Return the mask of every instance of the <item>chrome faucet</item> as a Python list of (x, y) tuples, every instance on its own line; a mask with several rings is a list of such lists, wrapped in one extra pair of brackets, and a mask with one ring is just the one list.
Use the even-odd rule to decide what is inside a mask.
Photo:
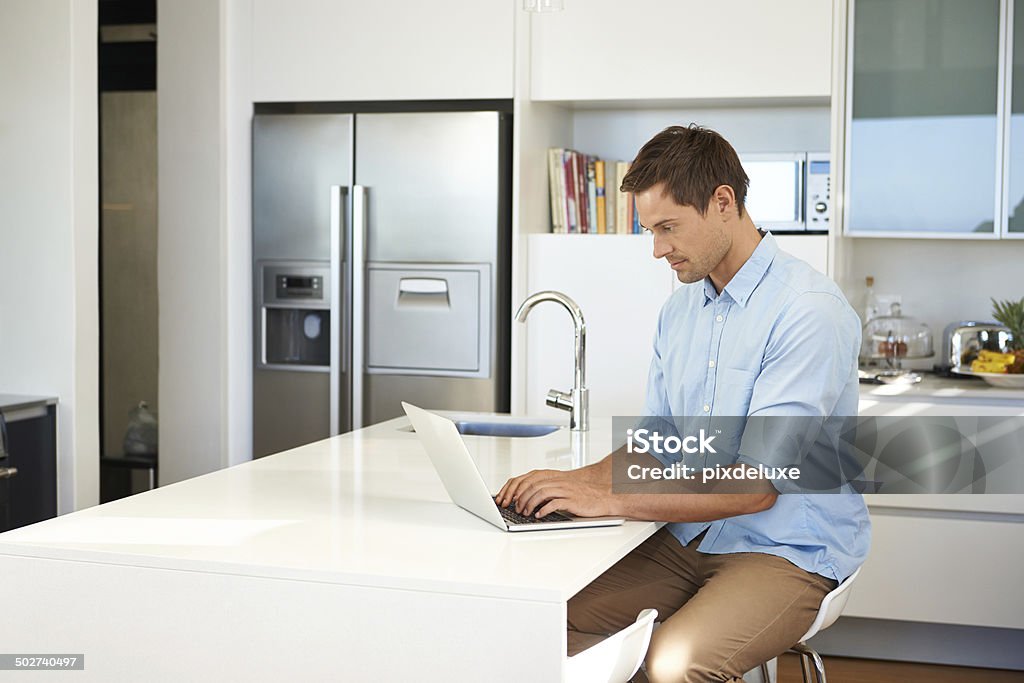
[(581, 309), (569, 296), (557, 291), (540, 291), (528, 297), (521, 305), (516, 315), (518, 321), (524, 323), (530, 311), (539, 303), (549, 301), (561, 304), (572, 316), (574, 327), (574, 379), (572, 391), (568, 392), (550, 389), (545, 400), (547, 405), (570, 412), (570, 429), (574, 431), (585, 431), (589, 429), (588, 408), (588, 391), (585, 386), (585, 340), (586, 328)]

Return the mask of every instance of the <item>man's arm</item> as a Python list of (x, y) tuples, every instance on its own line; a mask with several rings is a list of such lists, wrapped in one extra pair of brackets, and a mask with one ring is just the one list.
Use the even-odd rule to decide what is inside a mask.
[[(742, 493), (728, 491), (729, 484), (725, 482), (716, 487), (715, 492), (626, 494), (612, 492), (614, 458), (624, 456), (622, 449), (591, 465), (572, 471), (536, 470), (509, 480), (502, 488), (496, 499), (503, 507), (514, 501), (518, 512), (542, 517), (557, 510), (584, 517), (605, 516), (619, 516), (641, 520), (669, 522), (700, 522), (759, 512), (774, 506), (778, 493), (768, 481), (755, 482), (747, 481), (734, 488), (742, 488)], [(664, 464), (649, 456), (641, 456), (650, 460), (642, 466), (661, 468)], [(636, 462), (636, 456), (630, 456), (630, 462)]]
[[(612, 493), (613, 463), (615, 457), (624, 455), (622, 449), (593, 464), (573, 471), (535, 470), (508, 480), (495, 498), (504, 507), (515, 501), (518, 513), (543, 516), (557, 510), (562, 510), (578, 516), (620, 516), (642, 520), (670, 522), (706, 521), (762, 511), (773, 506), (778, 492), (767, 482), (759, 482), (752, 486), (749, 481), (744, 484), (743, 493)], [(664, 306), (659, 316), (654, 340), (645, 401), (645, 414), (653, 416), (670, 414), (658, 343), (665, 310)], [(648, 455), (643, 455), (642, 466), (663, 467), (663, 463)], [(636, 462), (636, 455), (630, 457), (630, 462)]]

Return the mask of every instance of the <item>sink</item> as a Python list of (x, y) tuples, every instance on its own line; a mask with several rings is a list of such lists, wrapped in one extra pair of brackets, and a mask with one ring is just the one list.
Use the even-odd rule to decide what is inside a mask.
[[(511, 437), (519, 438), (526, 437), (540, 437), (554, 432), (560, 429), (559, 425), (502, 421), (492, 419), (488, 420), (464, 420), (455, 419), (454, 423), (460, 434), (474, 436)], [(415, 432), (414, 427), (410, 424), (400, 428), (400, 431)]]
[(460, 434), (499, 437), (537, 437), (549, 434), (559, 429), (559, 425), (541, 424), (534, 424), (488, 421), (476, 421), (456, 420), (455, 424)]

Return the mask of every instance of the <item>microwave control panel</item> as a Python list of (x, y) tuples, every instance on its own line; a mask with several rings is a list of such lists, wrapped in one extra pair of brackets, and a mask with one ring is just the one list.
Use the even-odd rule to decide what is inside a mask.
[(826, 230), (830, 229), (831, 203), (831, 187), (830, 158), (828, 153), (808, 153), (806, 167), (806, 194), (805, 221), (806, 229), (810, 231)]

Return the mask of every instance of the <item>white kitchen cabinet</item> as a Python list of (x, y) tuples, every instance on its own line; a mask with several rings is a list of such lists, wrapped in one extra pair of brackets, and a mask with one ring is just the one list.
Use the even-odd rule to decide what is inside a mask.
[(832, 3), (827, 0), (724, 0), (703, 3), (641, 0), (625, 3), (614, 0), (566, 0), (565, 10), (532, 17), (531, 90), (533, 100), (571, 101), (830, 97)]
[[(919, 385), (900, 385), (862, 386), (859, 407), (859, 416), (921, 418), (942, 421), (946, 418), (958, 418), (957, 423), (970, 428), (972, 416), (1006, 418), (1004, 431), (983, 430), (985, 441), (975, 443), (987, 453), (994, 448), (1014, 448), (1005, 440), (1016, 438), (1012, 421), (1024, 419), (1024, 391), (995, 388), (971, 381), (940, 379), (926, 377)], [(990, 472), (985, 483), (987, 494), (881, 494), (865, 496), (870, 507), (906, 510), (912, 509), (950, 512), (1006, 514), (1017, 514), (1024, 522), (1024, 495), (1012, 495), (1013, 483), (1022, 479), (1023, 459), (1009, 467), (1005, 466), (995, 475)]]
[[(590, 391), (589, 403), (591, 416), (618, 416), (639, 415), (642, 410), (655, 330), (660, 307), (673, 291), (674, 275), (665, 263), (653, 259), (653, 239), (647, 235), (571, 235), (538, 234), (529, 236), (528, 292), (556, 290), (567, 294), (580, 305), (586, 322), (586, 384)], [(534, 308), (527, 319), (526, 414), (568, 418), (568, 413), (544, 406), (548, 389), (569, 390), (573, 379), (573, 325), (569, 314), (557, 304), (545, 303)]]
[(1013, 4), (1013, 25), (1011, 31), (1012, 45), (1011, 75), (1010, 112), (1008, 150), (1007, 188), (1004, 209), (1008, 216), (1006, 228), (1002, 237), (1024, 238), (1024, 0), (1016, 0)]
[[(1024, 601), (1017, 592), (1005, 588), (1016, 584), (1024, 558), (1024, 495), (962, 494), (933, 494), (905, 495), (884, 493), (865, 496), (872, 519), (872, 548), (843, 615), (864, 618), (1019, 629), (1024, 628)], [(961, 381), (927, 378), (917, 386), (861, 386), (860, 414), (875, 416), (1006, 416), (1009, 420), (1024, 417), (1024, 393)]]
[(846, 132), (845, 233), (852, 236), (975, 238), (997, 238), (1005, 231), (1006, 205), (1003, 171), (1006, 135), (1004, 119), (1008, 114), (1003, 79), (1010, 60), (1001, 36), (1008, 18), (1001, 0), (850, 0), (850, 25), (848, 50)]
[(828, 235), (815, 234), (811, 235), (778, 235), (774, 237), (780, 249), (806, 262), (821, 273), (826, 275), (830, 275), (828, 259)]
[(514, 27), (515, 6), (511, 0), (451, 0), (443, 3), (382, 0), (359, 2), (352, 0), (253, 0), (252, 37), (252, 82), (254, 102), (481, 99), (505, 99), (513, 97)]
[(950, 516), (927, 517), (883, 512), (872, 509), (872, 547), (843, 614), (850, 617), (1019, 629), (1024, 628), (1024, 599), (1016, 587), (1020, 579), (1020, 568), (1024, 563), (1024, 517), (1001, 520), (956, 519)]

